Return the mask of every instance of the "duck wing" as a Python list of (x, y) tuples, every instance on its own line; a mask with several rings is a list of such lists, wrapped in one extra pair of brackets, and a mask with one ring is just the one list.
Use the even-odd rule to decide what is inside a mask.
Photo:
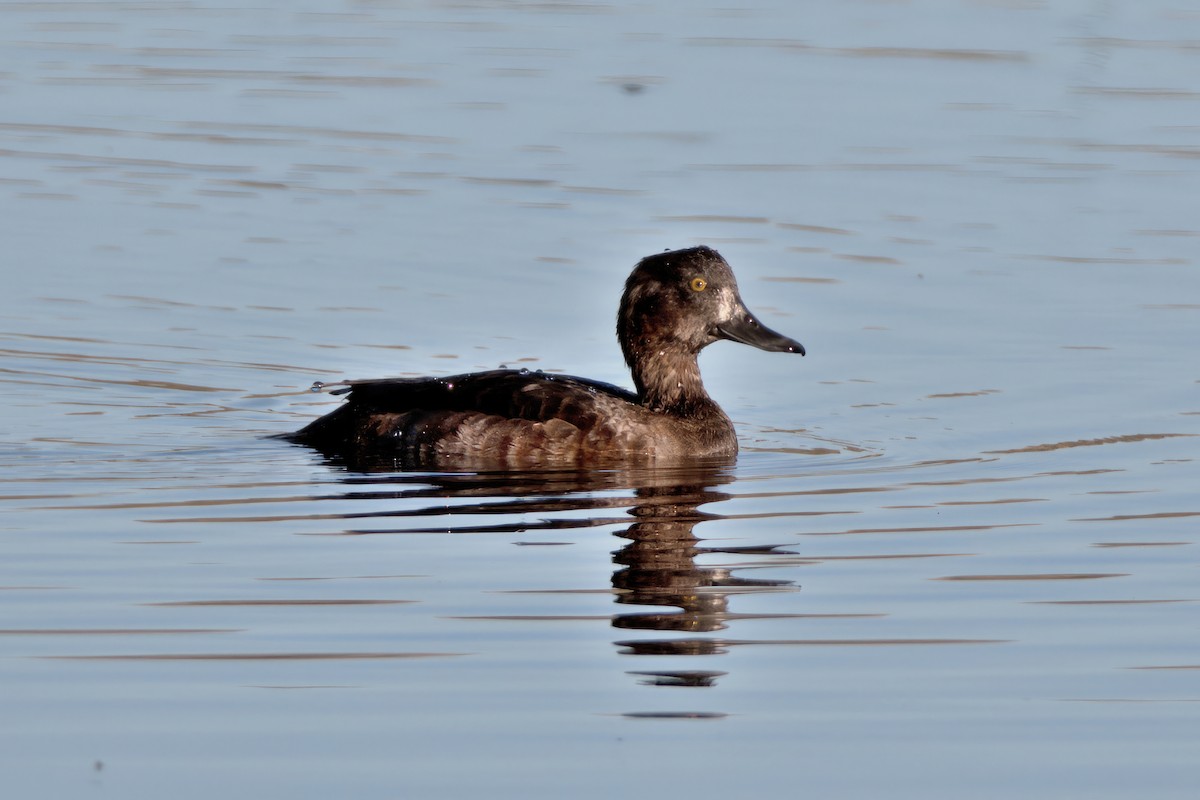
[(489, 371), (434, 378), (355, 380), (332, 393), (348, 395), (348, 405), (380, 412), (415, 410), (471, 411), (508, 418), (540, 421), (594, 411), (594, 399), (598, 397), (618, 399), (631, 403), (637, 403), (636, 394), (610, 384), (574, 377), (548, 374), (538, 371), (500, 369)]
[(607, 383), (530, 371), (505, 369), (445, 377), (351, 381), (333, 393), (347, 394), (347, 403), (287, 438), (316, 448), (330, 455), (348, 456), (383, 452), (412, 466), (481, 461), (507, 467), (578, 460), (585, 449), (601, 449), (619, 433), (608, 424), (634, 409), (642, 410), (633, 393)]

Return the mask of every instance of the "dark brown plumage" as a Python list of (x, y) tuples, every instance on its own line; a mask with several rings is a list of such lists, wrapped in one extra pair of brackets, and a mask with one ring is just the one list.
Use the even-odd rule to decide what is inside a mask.
[(351, 381), (335, 392), (348, 394), (347, 403), (286, 438), (352, 462), (382, 457), (408, 468), (515, 469), (681, 461), (704, 457), (731, 458), (737, 454), (737, 440), (731, 421), (704, 390), (696, 359), (701, 349), (722, 337), (767, 350), (805, 354), (801, 344), (761, 325), (742, 303), (731, 268), (714, 249), (699, 247), (648, 256), (637, 265), (627, 281), (618, 314), (617, 334), (637, 392), (586, 379), (506, 369), (440, 378)]

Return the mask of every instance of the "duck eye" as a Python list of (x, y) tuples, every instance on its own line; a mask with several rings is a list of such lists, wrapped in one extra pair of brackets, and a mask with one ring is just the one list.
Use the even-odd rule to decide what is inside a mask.
[(707, 287), (707, 281), (701, 277), (696, 277), (691, 280), (689, 285), (692, 290), (698, 292), (704, 291)]

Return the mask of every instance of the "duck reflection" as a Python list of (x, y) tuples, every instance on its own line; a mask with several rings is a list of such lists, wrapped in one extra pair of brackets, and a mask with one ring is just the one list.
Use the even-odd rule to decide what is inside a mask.
[[(696, 563), (717, 554), (739, 555), (779, 553), (773, 546), (705, 546), (694, 530), (699, 523), (726, 518), (713, 509), (734, 496), (719, 489), (735, 480), (731, 460), (706, 461), (685, 468), (596, 471), (461, 473), (347, 473), (344, 483), (365, 485), (363, 489), (344, 492), (340, 497), (359, 499), (402, 499), (438, 498), (438, 504), (343, 514), (343, 519), (431, 518), (451, 516), (493, 517), (476, 525), (431, 525), (418, 527), (353, 529), (347, 533), (495, 533), (608, 526), (634, 521), (613, 534), (626, 542), (614, 552), (611, 584), (617, 605), (629, 609), (613, 614), (612, 625), (619, 630), (690, 634), (684, 637), (623, 639), (614, 642), (622, 654), (642, 656), (688, 656), (717, 655), (727, 651), (723, 639), (703, 635), (726, 629), (731, 620), (755, 617), (730, 612), (731, 597), (748, 592), (795, 590), (792, 581), (753, 579), (736, 574), (733, 567)], [(630, 671), (647, 683), (665, 686), (712, 686), (724, 672), (710, 670), (672, 669)], [(530, 519), (529, 515), (587, 510), (585, 516)]]
[[(699, 507), (727, 500), (732, 496), (712, 488), (730, 480), (726, 472), (712, 471), (708, 475), (693, 474), (681, 483), (637, 487), (637, 504), (630, 511), (638, 520), (615, 535), (629, 542), (613, 554), (617, 568), (612, 579), (617, 604), (664, 607), (672, 610), (619, 613), (613, 616), (614, 628), (702, 634), (726, 629), (730, 617), (729, 604), (732, 593), (793, 586), (791, 581), (755, 580), (736, 576), (729, 568), (697, 565), (697, 558), (707, 554), (735, 551), (743, 554), (749, 549), (767, 551), (771, 548), (726, 548), (703, 547), (693, 528), (700, 522), (722, 518), (711, 511), (701, 511)], [(712, 655), (726, 652), (719, 640), (693, 636), (684, 638), (627, 640), (616, 642), (624, 654), (650, 656), (683, 656)], [(647, 683), (665, 686), (711, 686), (726, 672), (706, 670), (631, 671)]]

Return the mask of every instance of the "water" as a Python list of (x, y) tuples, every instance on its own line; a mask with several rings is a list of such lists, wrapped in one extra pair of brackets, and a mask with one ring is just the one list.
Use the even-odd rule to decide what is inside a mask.
[[(679, 5), (313, 3), (256, 9), (195, 3), (11, 4), (0, 9), (0, 149), (5, 291), (0, 302), (0, 497), (4, 773), (13, 796), (328, 796), (720, 796), (747, 791), (869, 797), (1191, 797), (1197, 777), (1196, 443), (1200, 282), (1195, 265), (1199, 14), (1183, 4), (864, 3), (711, 9)], [(266, 435), (297, 428), (338, 401), (307, 391), (314, 381), (511, 367), (566, 371), (628, 385), (611, 330), (622, 280), (641, 255), (703, 242), (722, 250), (763, 321), (809, 347), (803, 361), (719, 343), (702, 360), (708, 387), (738, 423), (743, 451), (736, 467), (604, 474), (449, 475), (348, 472)]]

